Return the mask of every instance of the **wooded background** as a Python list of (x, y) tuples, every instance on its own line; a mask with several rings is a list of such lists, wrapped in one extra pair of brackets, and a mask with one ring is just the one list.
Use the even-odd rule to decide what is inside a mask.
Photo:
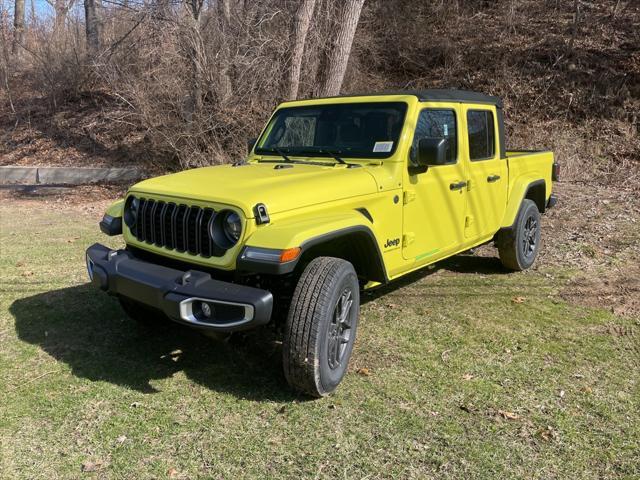
[(102, 163), (139, 163), (152, 169), (167, 170), (234, 161), (246, 156), (246, 140), (256, 135), (274, 107), (285, 99), (396, 89), (465, 88), (501, 96), (505, 101), (508, 148), (553, 148), (563, 165), (565, 180), (637, 183), (640, 160), (638, 128), (640, 105), (640, 2), (632, 0), (455, 0), (447, 1), (377, 0), (145, 0), (48, 0), (55, 15), (40, 14), (30, 0), (0, 0), (0, 86), (1, 163), (49, 162)]

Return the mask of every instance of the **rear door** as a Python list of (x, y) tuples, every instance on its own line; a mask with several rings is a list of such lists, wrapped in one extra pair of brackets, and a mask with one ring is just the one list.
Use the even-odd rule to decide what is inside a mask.
[(466, 137), (465, 160), (468, 178), (466, 211), (464, 225), (465, 238), (470, 241), (493, 235), (498, 229), (503, 217), (507, 196), (508, 177), (507, 160), (500, 158), (500, 150), (496, 110), (494, 106), (486, 105), (467, 105), (463, 107), (467, 133)]
[[(442, 257), (458, 247), (464, 239), (464, 223), (466, 192), (464, 187), (465, 167), (461, 152), (464, 139), (461, 138), (461, 107), (455, 103), (443, 103), (421, 109), (418, 115), (405, 182), (402, 249), (404, 259), (420, 263), (426, 263)], [(416, 170), (414, 162), (418, 141), (425, 138), (448, 138), (447, 164), (429, 167), (426, 171)]]

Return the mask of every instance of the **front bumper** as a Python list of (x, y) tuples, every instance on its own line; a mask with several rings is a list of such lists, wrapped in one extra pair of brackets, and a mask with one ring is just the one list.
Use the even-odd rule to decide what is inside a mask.
[(100, 244), (94, 244), (86, 250), (87, 267), (90, 279), (95, 286), (110, 294), (126, 297), (162, 311), (172, 320), (202, 329), (224, 332), (250, 329), (268, 323), (270, 319), (273, 305), (273, 295), (268, 291), (213, 279), (208, 273), (195, 270), (181, 271), (141, 260), (135, 257), (128, 250), (112, 250)]

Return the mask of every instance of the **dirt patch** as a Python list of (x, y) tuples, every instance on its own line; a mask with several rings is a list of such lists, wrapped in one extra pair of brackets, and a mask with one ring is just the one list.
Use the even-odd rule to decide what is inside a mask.
[(560, 295), (564, 299), (571, 302), (591, 307), (608, 308), (613, 314), (640, 318), (640, 266), (636, 263), (630, 263), (621, 268), (617, 268), (605, 271), (597, 275), (592, 274), (581, 275), (575, 278), (571, 279)]
[[(33, 166), (125, 167), (134, 166), (144, 169), (152, 169), (149, 151), (144, 131), (130, 121), (130, 112), (121, 108), (113, 98), (98, 91), (69, 100), (63, 108), (56, 108), (48, 97), (33, 89), (27, 84), (21, 84), (21, 88), (12, 89), (15, 96), (12, 100), (15, 112), (8, 109), (0, 114), (0, 158), (0, 165)], [(0, 89), (0, 103), (4, 103), (3, 93)]]
[(44, 205), (54, 205), (74, 210), (83, 211), (87, 209), (104, 208), (125, 194), (126, 187), (119, 185), (95, 185), (73, 186), (34, 186), (10, 187), (0, 188), (0, 201), (5, 202), (9, 201), (19, 209), (40, 208)]

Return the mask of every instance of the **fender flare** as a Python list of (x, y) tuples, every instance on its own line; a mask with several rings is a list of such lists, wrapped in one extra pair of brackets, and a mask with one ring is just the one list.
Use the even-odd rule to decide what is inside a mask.
[[(371, 279), (382, 283), (388, 281), (388, 277), (380, 248), (374, 231), (365, 223), (366, 219), (361, 213), (354, 211), (332, 217), (324, 217), (321, 222), (325, 228), (317, 229), (318, 225), (310, 229), (305, 229), (306, 220), (300, 223), (293, 219), (280, 225), (274, 223), (259, 230), (250, 236), (238, 258), (236, 264), (237, 269), (244, 272), (250, 272), (280, 275), (290, 273), (294, 271), (302, 259), (314, 249), (341, 239), (348, 239), (353, 242), (354, 254), (366, 259), (367, 266)], [(276, 263), (245, 258), (243, 254), (246, 249), (251, 247), (264, 248), (275, 250), (296, 247), (300, 247), (301, 253), (296, 259), (285, 263)]]
[(526, 177), (516, 180), (508, 200), (504, 216), (500, 226), (500, 229), (511, 228), (516, 220), (519, 211), (523, 201), (529, 194), (533, 190), (542, 187), (544, 190), (544, 200), (541, 212), (542, 214), (544, 211), (544, 204), (546, 204), (547, 192), (546, 184), (545, 180), (538, 177)]

